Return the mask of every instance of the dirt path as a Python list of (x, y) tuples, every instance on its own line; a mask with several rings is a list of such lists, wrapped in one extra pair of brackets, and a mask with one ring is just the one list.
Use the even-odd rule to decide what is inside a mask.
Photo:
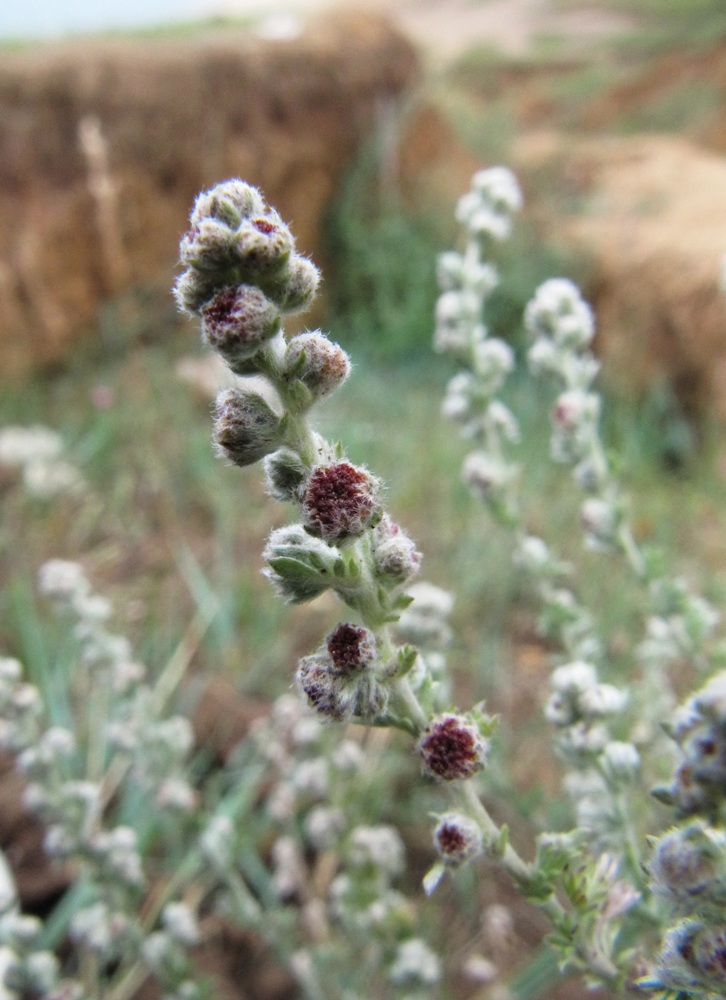
[[(368, 0), (364, 7), (385, 12), (436, 62), (447, 61), (477, 45), (487, 45), (511, 55), (525, 54), (541, 37), (556, 37), (581, 50), (589, 43), (624, 31), (632, 25), (632, 19), (583, 5), (579, 10), (563, 11), (551, 0)], [(335, 5), (328, 0), (284, 0), (273, 7), (258, 0), (215, 0), (213, 10), (231, 13), (260, 15), (260, 31), (268, 34), (294, 32), (306, 15), (334, 6), (361, 6), (360, 0), (341, 0)]]

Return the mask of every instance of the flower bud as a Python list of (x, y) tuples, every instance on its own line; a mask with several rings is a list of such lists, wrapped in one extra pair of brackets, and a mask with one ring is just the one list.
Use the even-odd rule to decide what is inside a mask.
[(434, 832), (434, 845), (439, 855), (445, 863), (455, 866), (474, 858), (481, 854), (483, 849), (483, 842), (481, 830), (477, 823), (470, 817), (455, 813), (446, 813), (439, 821)]
[(341, 562), (338, 550), (324, 541), (311, 535), (299, 523), (273, 530), (263, 551), (263, 556), (270, 567), (264, 572), (284, 599), (291, 603), (301, 603), (312, 599), (330, 587), (335, 577), (335, 568)]
[(464, 482), (474, 495), (482, 501), (496, 502), (502, 499), (507, 488), (514, 476), (515, 468), (503, 461), (484, 452), (472, 452), (465, 459), (462, 468), (462, 477)]
[(479, 297), (474, 293), (462, 290), (449, 290), (439, 296), (435, 309), (437, 349), (444, 350), (450, 347), (468, 346), (471, 340), (471, 328), (480, 321), (481, 305)]
[(280, 330), (281, 320), (279, 311), (260, 290), (250, 285), (242, 285), (224, 288), (202, 307), (202, 336), (213, 348), (219, 352), (234, 371), (238, 362), (243, 362), (258, 352), (262, 346)]
[(690, 906), (696, 900), (702, 908), (706, 900), (716, 900), (722, 904), (726, 899), (726, 837), (723, 831), (714, 828), (701, 821), (696, 821), (685, 827), (677, 827), (665, 833), (655, 842), (653, 856), (649, 866), (654, 891), (673, 900)]
[(266, 400), (257, 393), (234, 388), (222, 392), (217, 396), (213, 436), (218, 453), (234, 464), (242, 467), (256, 462), (275, 449), (279, 442), (281, 419), (270, 407)]
[(640, 771), (640, 756), (637, 749), (632, 743), (621, 741), (610, 741), (604, 748), (599, 759), (600, 766), (604, 774), (611, 782), (627, 784), (633, 781)]
[(448, 619), (451, 614), (454, 602), (451, 594), (435, 585), (425, 582), (419, 582), (410, 587), (409, 594), (413, 599), (412, 603), (404, 610), (396, 624), (397, 635), (402, 641), (426, 647), (443, 647), (451, 640), (451, 630), (448, 624)]
[(223, 222), (232, 229), (237, 229), (244, 218), (263, 213), (266, 206), (262, 195), (258, 189), (239, 179), (234, 179), (218, 184), (208, 191), (200, 193), (197, 197), (190, 217), (191, 225), (196, 227), (203, 219), (210, 218)]
[(279, 273), (286, 267), (294, 246), (292, 234), (276, 212), (269, 210), (266, 214), (257, 216), (244, 221), (235, 235), (235, 251), (238, 262), (243, 271), (254, 283)]
[(190, 267), (177, 278), (173, 289), (173, 293), (178, 309), (184, 314), (196, 314), (200, 313), (204, 305), (210, 301), (220, 289), (234, 282), (235, 276), (234, 272), (216, 273), (202, 272)]
[(295, 252), (290, 259), (288, 269), (272, 283), (266, 283), (265, 288), (268, 295), (278, 306), (283, 314), (292, 314), (303, 310), (308, 307), (315, 297), (320, 281), (320, 273), (311, 260)]
[(474, 350), (473, 367), (479, 377), (480, 390), (488, 395), (492, 395), (497, 392), (503, 383), (506, 376), (514, 369), (514, 355), (512, 349), (503, 340), (496, 338), (487, 338), (476, 345)]
[(584, 392), (580, 390), (569, 390), (562, 393), (556, 401), (552, 414), (552, 419), (555, 429), (564, 432), (573, 432), (577, 430), (585, 423), (596, 419), (599, 412), (599, 398), (594, 394)]
[(463, 281), (463, 275), (465, 264), (463, 256), (459, 253), (455, 251), (446, 251), (438, 256), (436, 267), (436, 275), (438, 286), (444, 290), (455, 290), (461, 288)]
[(199, 943), (200, 937), (200, 930), (195, 913), (187, 904), (175, 901), (166, 904), (161, 915), (161, 921), (164, 928), (171, 938), (186, 947), (191, 947)]
[(40, 593), (60, 602), (71, 602), (79, 598), (86, 597), (90, 592), (90, 584), (81, 565), (76, 562), (59, 559), (51, 559), (41, 566), (38, 576), (38, 585)]
[(421, 938), (409, 938), (399, 943), (394, 958), (388, 973), (388, 977), (392, 983), (406, 987), (410, 990), (420, 986), (426, 988), (431, 988), (440, 980), (442, 973), (441, 963), (438, 957)]
[(236, 233), (226, 225), (212, 218), (204, 218), (182, 237), (179, 249), (181, 263), (198, 271), (212, 275), (228, 269), (236, 264), (237, 256)]
[(534, 341), (527, 354), (527, 363), (532, 374), (538, 376), (558, 371), (560, 364), (560, 354), (551, 338), (544, 336), (540, 336)]
[(472, 191), (476, 192), (485, 200), (499, 211), (512, 213), (521, 209), (523, 201), (521, 190), (515, 174), (506, 166), (495, 166), (477, 171), (472, 178)]
[(652, 990), (660, 990), (670, 994), (701, 996), (713, 994), (721, 995), (723, 991), (724, 969), (726, 962), (726, 925), (690, 918), (681, 921), (667, 931), (653, 973), (637, 982), (641, 987)]
[(289, 342), (284, 361), (284, 378), (300, 380), (312, 394), (311, 402), (332, 392), (344, 383), (351, 371), (350, 361), (345, 351), (318, 331), (298, 335)]
[(546, 543), (539, 536), (525, 535), (520, 541), (513, 557), (515, 564), (533, 575), (545, 574), (552, 564), (552, 556)]
[(588, 345), (594, 336), (594, 319), (589, 305), (583, 300), (579, 289), (570, 279), (554, 278), (546, 281), (537, 289), (525, 312), (525, 327), (535, 337), (551, 337), (558, 346), (570, 350), (578, 350)]
[(286, 502), (294, 500), (308, 473), (308, 470), (298, 453), (283, 446), (264, 458), (264, 470), (268, 492), (274, 498), (282, 502)]
[(477, 727), (462, 716), (447, 714), (435, 718), (423, 734), (419, 742), (418, 749), (423, 761), (425, 771), (437, 779), (448, 781), (469, 778), (484, 767), (488, 747), (488, 743), (482, 737)]
[(330, 669), (330, 660), (326, 654), (315, 654), (302, 658), (299, 662), (295, 678), (297, 687), (306, 698), (310, 706), (320, 715), (329, 720), (339, 722), (347, 721), (353, 715), (353, 698), (338, 673)]
[(586, 535), (587, 544), (593, 548), (609, 548), (615, 543), (619, 522), (619, 513), (612, 504), (597, 497), (590, 497), (584, 501), (580, 509), (580, 518), (583, 529)]
[(370, 670), (375, 665), (377, 657), (376, 643), (374, 635), (368, 629), (347, 623), (341, 623), (326, 637), (326, 647), (335, 670), (346, 676)]
[(422, 557), (412, 540), (388, 515), (384, 515), (381, 521), (374, 529), (372, 551), (374, 569), (377, 575), (388, 581), (395, 583), (403, 583), (418, 572)]
[(379, 501), (380, 481), (364, 469), (344, 461), (315, 467), (307, 479), (302, 499), (303, 524), (314, 534), (332, 542), (359, 536), (379, 519), (381, 513)]

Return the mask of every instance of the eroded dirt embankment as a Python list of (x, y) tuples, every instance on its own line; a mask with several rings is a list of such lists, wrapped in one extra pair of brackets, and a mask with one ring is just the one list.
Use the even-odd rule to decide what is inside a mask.
[(94, 326), (103, 302), (135, 288), (169, 288), (178, 244), (195, 194), (205, 186), (232, 175), (260, 185), (293, 226), (302, 252), (315, 253), (319, 247), (321, 220), (339, 180), (374, 127), (382, 108), (409, 88), (418, 74), (416, 51), (384, 19), (350, 12), (315, 23), (294, 42), (266, 42), (247, 34), (206, 35), (183, 41), (82, 42), (5, 55), (0, 69), (0, 370), (3, 378), (19, 376), (33, 366), (63, 360), (77, 332)]

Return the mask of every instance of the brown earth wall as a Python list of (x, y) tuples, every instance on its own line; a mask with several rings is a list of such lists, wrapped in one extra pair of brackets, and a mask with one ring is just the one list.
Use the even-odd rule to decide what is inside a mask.
[(0, 381), (20, 377), (32, 369), (64, 361), (80, 333), (93, 331), (103, 303), (139, 288), (167, 290), (172, 280), (178, 243), (196, 192), (220, 180), (237, 175), (259, 186), (292, 226), (301, 251), (319, 257), (323, 216), (342, 177), (385, 110), (408, 90), (418, 76), (415, 50), (381, 18), (348, 12), (315, 22), (295, 41), (265, 42), (245, 32), (207, 34), (188, 39), (78, 42), (5, 54), (0, 67)]

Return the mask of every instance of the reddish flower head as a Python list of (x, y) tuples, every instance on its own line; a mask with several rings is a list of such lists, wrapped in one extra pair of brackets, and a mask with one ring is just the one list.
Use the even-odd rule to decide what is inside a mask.
[(279, 331), (281, 320), (279, 310), (257, 287), (242, 284), (236, 287), (227, 287), (218, 292), (202, 309), (202, 336), (215, 349), (221, 353), (230, 365), (251, 357), (258, 352), (262, 345)]
[(456, 715), (444, 715), (436, 718), (423, 734), (419, 742), (419, 752), (423, 760), (425, 770), (434, 777), (448, 781), (468, 778), (472, 776), (484, 766), (487, 746), (478, 729), (464, 718)]
[(448, 813), (441, 818), (434, 832), (434, 843), (437, 851), (446, 864), (457, 865), (478, 855), (482, 852), (483, 844), (481, 830), (474, 820), (469, 817), (453, 813)]
[(306, 698), (309, 705), (321, 716), (331, 721), (342, 722), (350, 718), (353, 708), (351, 697), (343, 688), (343, 683), (330, 669), (329, 664), (324, 656), (314, 654), (303, 658), (299, 662), (295, 678), (298, 688)]
[(375, 661), (376, 656), (375, 639), (373, 635), (368, 629), (347, 623), (342, 623), (335, 628), (327, 638), (326, 643), (328, 653), (336, 670), (347, 675), (364, 671), (371, 667)]
[(365, 470), (344, 461), (331, 465), (316, 467), (309, 476), (304, 492), (302, 503), (304, 524), (312, 533), (329, 541), (334, 541), (361, 535), (367, 527), (371, 526), (380, 515), (378, 496), (380, 489), (379, 481)]

